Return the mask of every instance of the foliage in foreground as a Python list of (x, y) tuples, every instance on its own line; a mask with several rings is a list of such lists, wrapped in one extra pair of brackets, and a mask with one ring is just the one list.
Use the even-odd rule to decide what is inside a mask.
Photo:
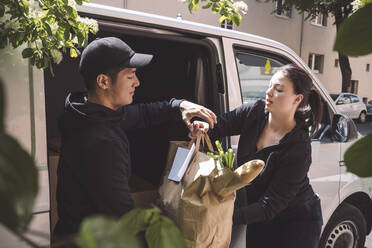
[(206, 9), (212, 8), (211, 9), (213, 13), (219, 13), (221, 16), (219, 20), (221, 24), (224, 20), (228, 23), (232, 23), (237, 26), (239, 26), (242, 20), (242, 14), (244, 15), (248, 12), (248, 7), (246, 3), (242, 1), (235, 2), (232, 0), (183, 0), (183, 2), (187, 3), (190, 13), (199, 9), (199, 5), (203, 2), (204, 4), (201, 8)]
[(62, 53), (69, 53), (71, 57), (75, 58), (80, 54), (79, 50), (85, 47), (88, 43), (88, 37), (89, 33), (95, 34), (98, 30), (98, 25), (96, 21), (88, 18), (81, 18), (77, 13), (76, 8), (76, 4), (82, 5), (83, 0), (21, 0), (17, 1), (11, 0), (2, 0), (0, 3), (0, 48), (3, 48), (10, 44), (14, 48), (24, 45), (25, 47), (22, 52), (23, 58), (30, 58), (30, 63), (40, 69), (50, 68), (53, 74), (52, 66), (52, 62), (57, 64), (61, 62), (62, 58)]

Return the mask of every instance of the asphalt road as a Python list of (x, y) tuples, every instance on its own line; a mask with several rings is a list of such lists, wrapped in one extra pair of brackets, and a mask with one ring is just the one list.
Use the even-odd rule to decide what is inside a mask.
[(367, 116), (367, 118), (366, 122), (362, 124), (358, 123), (356, 123), (356, 125), (358, 129), (359, 132), (363, 135), (365, 135), (369, 133), (372, 133), (372, 115), (368, 115), (370, 116)]
[[(368, 116), (366, 122), (362, 124), (358, 123), (356, 123), (358, 130), (362, 135), (365, 135), (369, 133), (372, 133), (372, 116)], [(365, 246), (367, 248), (372, 248), (372, 232), (367, 236)]]

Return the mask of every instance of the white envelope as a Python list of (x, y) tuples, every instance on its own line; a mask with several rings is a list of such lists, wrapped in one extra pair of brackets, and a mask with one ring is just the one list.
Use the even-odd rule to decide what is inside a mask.
[(178, 147), (168, 178), (168, 179), (174, 181), (179, 182), (181, 181), (186, 170), (190, 162), (195, 150), (195, 144), (193, 144), (191, 148), (192, 149), (181, 148), (183, 147)]

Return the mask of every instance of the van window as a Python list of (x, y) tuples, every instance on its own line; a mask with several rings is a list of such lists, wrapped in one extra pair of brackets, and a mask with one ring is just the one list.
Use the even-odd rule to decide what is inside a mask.
[[(291, 62), (291, 61), (285, 58), (265, 53), (260, 54), (256, 51), (244, 50), (244, 48), (239, 48), (235, 50), (235, 55), (237, 70), (239, 77), (243, 103), (250, 103), (260, 99), (265, 99), (266, 92), (271, 78), (280, 67)], [(329, 137), (330, 133), (329, 130), (331, 122), (331, 112), (326, 99), (322, 95), (323, 103), (323, 114), (322, 119), (319, 125), (316, 129), (314, 133), (313, 139), (320, 140), (324, 143), (333, 142)]]
[(258, 55), (245, 52), (241, 51), (237, 51), (235, 55), (236, 57), (236, 63), (239, 77), (243, 103), (247, 103), (261, 99), (265, 99), (265, 94), (269, 84), (271, 78), (278, 68), (284, 65), (284, 63), (282, 63), (277, 60), (264, 55)]

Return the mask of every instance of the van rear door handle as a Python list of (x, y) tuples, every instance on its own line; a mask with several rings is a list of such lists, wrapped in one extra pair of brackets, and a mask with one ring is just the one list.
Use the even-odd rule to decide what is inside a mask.
[(345, 164), (343, 160), (341, 161), (339, 161), (339, 165), (340, 167), (345, 166)]

